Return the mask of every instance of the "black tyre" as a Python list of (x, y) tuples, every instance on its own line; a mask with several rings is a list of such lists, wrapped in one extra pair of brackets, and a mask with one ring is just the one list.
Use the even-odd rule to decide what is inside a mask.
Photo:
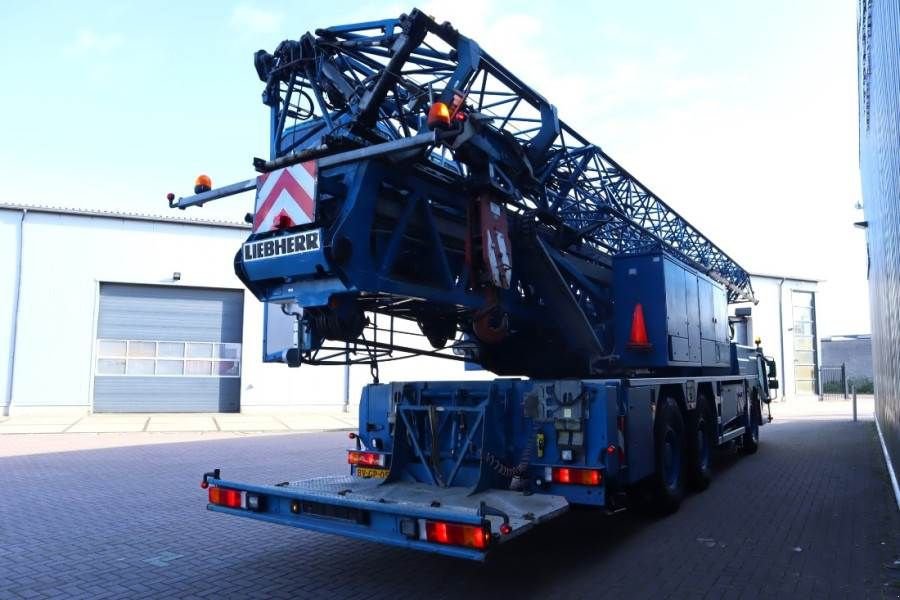
[(652, 482), (652, 487), (655, 511), (661, 514), (670, 514), (677, 510), (684, 495), (686, 452), (684, 419), (677, 404), (672, 398), (661, 398), (657, 408), (654, 429), (656, 467)]
[(761, 420), (761, 410), (758, 392), (754, 389), (747, 404), (746, 413), (747, 424), (745, 433), (742, 439), (742, 451), (746, 454), (755, 454), (759, 446), (759, 427)]
[(687, 437), (687, 444), (688, 448), (687, 459), (687, 475), (689, 485), (696, 490), (705, 490), (709, 485), (712, 479), (712, 458), (715, 445), (716, 430), (712, 403), (703, 395), (699, 393), (695, 412), (690, 416)]

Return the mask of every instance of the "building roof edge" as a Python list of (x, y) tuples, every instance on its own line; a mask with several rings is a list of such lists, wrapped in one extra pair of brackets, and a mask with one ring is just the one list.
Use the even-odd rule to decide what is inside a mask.
[(248, 229), (250, 224), (233, 221), (225, 221), (210, 219), (202, 219), (164, 216), (142, 213), (134, 213), (96, 209), (46, 206), (4, 202), (0, 202), (0, 210), (22, 211), (79, 216), (130, 220), (177, 224), (192, 225), (227, 228)]

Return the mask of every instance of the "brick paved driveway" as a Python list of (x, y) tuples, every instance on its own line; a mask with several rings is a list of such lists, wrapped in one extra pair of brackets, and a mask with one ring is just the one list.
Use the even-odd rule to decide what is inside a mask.
[[(365, 598), (448, 597), (633, 598), (756, 597), (839, 598), (896, 597), (900, 592), (895, 561), (900, 555), (900, 524), (871, 422), (789, 421), (765, 426), (759, 455), (723, 459), (711, 489), (687, 499), (678, 514), (658, 522), (627, 513), (609, 517), (578, 510), (502, 548), (493, 561), (480, 565), (209, 513), (197, 481), (204, 470), (221, 465), (227, 477), (270, 483), (288, 478), (327, 474), (344, 470), (345, 433), (242, 437), (79, 451), (80, 437), (71, 435), (72, 451), (0, 458), (0, 597), (187, 597), (191, 596)], [(16, 436), (4, 436), (0, 445), (27, 443)]]

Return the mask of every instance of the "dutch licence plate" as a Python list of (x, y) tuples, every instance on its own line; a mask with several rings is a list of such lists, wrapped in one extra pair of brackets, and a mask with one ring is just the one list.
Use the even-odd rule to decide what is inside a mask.
[(386, 478), (388, 474), (389, 470), (387, 469), (364, 467), (357, 467), (355, 472), (356, 476), (360, 477), (369, 478)]

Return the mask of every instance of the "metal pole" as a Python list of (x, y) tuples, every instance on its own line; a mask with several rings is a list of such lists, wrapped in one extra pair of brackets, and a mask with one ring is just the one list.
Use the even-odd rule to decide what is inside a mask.
[(851, 385), (852, 399), (853, 422), (857, 422), (857, 394), (855, 389), (855, 385)]
[(0, 415), (9, 415), (12, 406), (13, 384), (15, 373), (15, 361), (18, 325), (20, 314), (20, 297), (22, 277), (24, 240), (24, 227), (28, 209), (22, 209), (21, 215), (18, 226), (17, 235), (16, 265), (12, 312), (12, 320), (9, 341), (7, 375), (7, 386), (4, 405), (0, 406)]
[(842, 362), (841, 368), (842, 388), (843, 394), (843, 398), (848, 400), (848, 383), (846, 373), (846, 364)]
[(784, 384), (781, 388), (781, 398), (783, 402), (786, 396), (787, 378), (787, 370), (785, 362), (785, 354), (784, 350), (785, 342), (783, 315), (783, 305), (784, 301), (783, 294), (783, 285), (785, 282), (785, 278), (781, 278), (779, 286), (779, 300), (778, 304), (779, 312), (779, 331), (780, 353), (781, 362), (780, 366), (782, 374), (782, 381)]
[(818, 387), (818, 392), (819, 402), (824, 401), (825, 390), (824, 381), (825, 380), (823, 367), (817, 367), (815, 371)]
[(343, 400), (343, 412), (349, 413), (350, 385), (350, 366), (348, 362), (344, 368)]

